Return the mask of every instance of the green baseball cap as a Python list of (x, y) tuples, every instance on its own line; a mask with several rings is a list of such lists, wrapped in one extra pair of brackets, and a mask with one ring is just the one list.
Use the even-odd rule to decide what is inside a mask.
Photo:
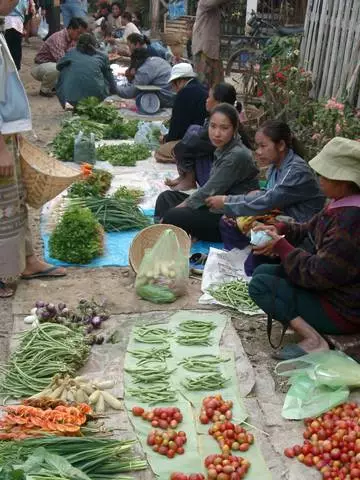
[(309, 164), (315, 172), (328, 179), (342, 181), (350, 181), (356, 183), (360, 189), (360, 142), (340, 137), (335, 137), (325, 145), (318, 155), (311, 160)]

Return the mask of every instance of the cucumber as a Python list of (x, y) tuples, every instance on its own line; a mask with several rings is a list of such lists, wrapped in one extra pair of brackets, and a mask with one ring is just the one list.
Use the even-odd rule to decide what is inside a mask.
[(172, 303), (176, 300), (176, 296), (169, 288), (164, 286), (150, 285), (141, 285), (143, 286), (138, 286), (137, 291), (138, 295), (145, 300), (149, 301), (156, 304), (168, 303)]

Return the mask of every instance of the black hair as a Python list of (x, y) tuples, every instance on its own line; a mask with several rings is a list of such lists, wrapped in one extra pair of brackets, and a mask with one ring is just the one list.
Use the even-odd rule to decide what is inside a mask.
[(212, 89), (213, 96), (215, 100), (221, 103), (227, 103), (234, 106), (240, 114), (242, 110), (242, 103), (237, 101), (237, 95), (234, 86), (228, 83), (223, 82), (214, 86)]
[(97, 43), (96, 39), (94, 35), (90, 33), (84, 33), (80, 35), (76, 48), (76, 49), (82, 53), (89, 55), (94, 55), (96, 52), (97, 47)]
[(135, 10), (134, 15), (137, 19), (133, 20), (135, 24), (135, 25), (140, 26), (142, 25), (142, 13), (140, 11), (136, 11)]
[(132, 21), (132, 17), (131, 13), (130, 13), (126, 11), (122, 13), (122, 18), (128, 20), (130, 22)]
[(130, 60), (130, 64), (129, 69), (134, 69), (136, 70), (141, 67), (150, 56), (150, 55), (147, 50), (148, 49), (140, 48), (136, 48), (131, 55)]
[(210, 119), (214, 114), (219, 113), (220, 113), (226, 116), (229, 120), (233, 127), (235, 131), (237, 131), (239, 127), (239, 116), (237, 111), (234, 106), (231, 105), (227, 103), (222, 103), (213, 108), (210, 114)]
[(119, 11), (122, 11), (122, 4), (119, 2), (116, 1), (112, 3), (111, 6), (111, 10), (113, 6), (119, 6), (117, 7), (121, 10)]
[(150, 41), (148, 37), (144, 35), (137, 33), (132, 33), (127, 37), (127, 41), (132, 44), (135, 45), (138, 43), (143, 46), (146, 45), (150, 45)]
[(268, 120), (260, 126), (260, 130), (275, 143), (284, 142), (287, 148), (291, 149), (298, 155), (302, 157), (306, 156), (304, 148), (294, 135), (292, 133), (290, 128), (288, 124), (279, 120)]
[(110, 6), (107, 2), (103, 2), (101, 3), (100, 4), (98, 8), (99, 11), (103, 9), (107, 9), (109, 12)]
[(88, 27), (88, 23), (84, 20), (82, 18), (74, 17), (70, 20), (70, 22), (67, 28), (70, 29), (76, 30), (80, 28), (87, 29)]

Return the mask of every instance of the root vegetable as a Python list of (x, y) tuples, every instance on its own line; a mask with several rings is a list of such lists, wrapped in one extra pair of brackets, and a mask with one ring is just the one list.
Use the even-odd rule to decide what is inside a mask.
[(105, 410), (105, 402), (104, 398), (103, 393), (99, 391), (99, 396), (97, 401), (95, 405), (95, 409), (96, 413), (103, 413)]
[(97, 404), (98, 401), (101, 393), (100, 390), (96, 390), (90, 395), (89, 399), (89, 403), (92, 405)]
[(116, 410), (120, 410), (124, 408), (123, 407), (122, 402), (121, 402), (107, 391), (102, 391), (101, 394), (104, 400), (105, 404), (109, 405), (112, 408)]

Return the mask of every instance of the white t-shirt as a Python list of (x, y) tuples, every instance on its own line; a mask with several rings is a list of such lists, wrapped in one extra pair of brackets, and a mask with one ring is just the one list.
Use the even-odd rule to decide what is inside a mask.
[(131, 34), (133, 33), (137, 33), (140, 34), (140, 32), (136, 25), (132, 22), (129, 22), (125, 27), (123, 37), (123, 38), (126, 42), (127, 37)]

